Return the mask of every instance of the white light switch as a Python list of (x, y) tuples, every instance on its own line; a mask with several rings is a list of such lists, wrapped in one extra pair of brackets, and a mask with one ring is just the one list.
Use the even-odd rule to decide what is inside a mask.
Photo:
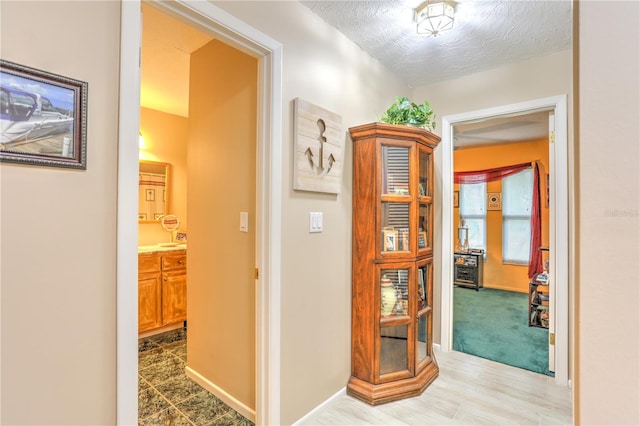
[(240, 212), (240, 232), (248, 232), (248, 212)]
[(310, 212), (309, 217), (309, 232), (312, 233), (318, 233), (323, 231), (323, 213), (321, 212)]

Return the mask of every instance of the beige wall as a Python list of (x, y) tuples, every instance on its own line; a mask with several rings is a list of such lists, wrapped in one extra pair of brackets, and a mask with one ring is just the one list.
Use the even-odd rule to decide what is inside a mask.
[[(350, 375), (351, 269), (351, 206), (352, 142), (347, 138), (341, 194), (337, 195), (297, 191), (292, 190), (293, 114), (293, 99), (298, 97), (341, 115), (346, 137), (348, 127), (375, 121), (397, 95), (408, 94), (409, 90), (405, 84), (338, 32), (297, 2), (215, 2), (219, 6), (283, 44), (283, 136), (282, 177), (283, 182), (282, 219), (282, 264), (281, 424), (291, 424), (344, 387)], [(308, 232), (310, 211), (324, 212), (324, 232), (312, 234)]]
[[(577, 353), (575, 386), (576, 402), (576, 423), (586, 425), (640, 425), (640, 361), (639, 269), (640, 249), (640, 175), (638, 170), (640, 131), (640, 65), (640, 2), (580, 2), (579, 17), (579, 132), (578, 233), (577, 337), (576, 342)], [(603, 22), (612, 23), (605, 32), (601, 31)]]
[(1, 350), (2, 424), (106, 425), (116, 423), (116, 189), (118, 129), (119, 3), (110, 1), (84, 2), (34, 2), (2, 1), (0, 23), (3, 59), (88, 82), (87, 171), (6, 164), (0, 164), (1, 240)]
[[(189, 329), (187, 365), (192, 369), (251, 409), (255, 409), (255, 289), (254, 273), (255, 263), (255, 239), (257, 80), (257, 60), (215, 40), (191, 54), (188, 159), (188, 215), (190, 226), (188, 257), (188, 321)], [(249, 232), (245, 233), (239, 231), (240, 212), (249, 212)]]
[[(442, 130), (441, 119), (446, 116), (554, 96), (567, 94), (569, 103), (569, 124), (573, 118), (571, 97), (572, 89), (572, 50), (567, 50), (514, 64), (507, 64), (499, 68), (444, 82), (415, 88), (413, 94), (415, 101), (428, 100), (436, 112), (439, 122), (435, 133), (440, 134)], [(434, 342), (440, 342), (440, 286), (434, 286)], [(437, 149), (435, 153), (436, 187), (436, 198), (441, 197), (439, 190), (442, 180), (441, 175), (442, 149)], [(441, 239), (441, 230), (436, 227), (434, 234), (434, 258), (437, 263), (442, 256)], [(435, 223), (440, 223), (442, 219), (441, 207), (436, 203), (434, 218)], [(440, 271), (435, 267), (434, 282), (440, 282)], [(572, 147), (572, 133), (569, 129), (569, 143)]]
[[(140, 160), (146, 160), (170, 163), (169, 204), (169, 213), (177, 216), (181, 223), (179, 232), (187, 232), (187, 152), (188, 118), (142, 107), (140, 111), (140, 130), (145, 139), (146, 148), (140, 151)], [(140, 223), (139, 228), (139, 245), (151, 245), (169, 241), (169, 233), (163, 229), (159, 223)]]

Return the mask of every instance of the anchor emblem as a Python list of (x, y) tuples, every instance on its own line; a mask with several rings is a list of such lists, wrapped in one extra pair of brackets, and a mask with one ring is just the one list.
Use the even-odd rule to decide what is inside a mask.
[(318, 157), (315, 157), (310, 146), (306, 149), (305, 153), (311, 169), (315, 171), (317, 175), (321, 177), (327, 175), (335, 162), (335, 157), (331, 153), (327, 158), (325, 163), (324, 154), (324, 145), (326, 142), (326, 138), (324, 135), (326, 128), (325, 122), (321, 119), (317, 119), (317, 123), (319, 130), (319, 135), (318, 139), (320, 147), (319, 148), (319, 153)]

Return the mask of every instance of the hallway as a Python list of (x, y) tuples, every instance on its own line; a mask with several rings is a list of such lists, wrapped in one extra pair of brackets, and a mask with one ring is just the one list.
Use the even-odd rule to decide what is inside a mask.
[(420, 396), (372, 407), (343, 393), (318, 411), (303, 419), (299, 424), (304, 425), (447, 425), (466, 425), (481, 424), (504, 425), (572, 425), (571, 389), (555, 385), (552, 378), (513, 367), (454, 351), (447, 353), (434, 350), (440, 369), (440, 375)]

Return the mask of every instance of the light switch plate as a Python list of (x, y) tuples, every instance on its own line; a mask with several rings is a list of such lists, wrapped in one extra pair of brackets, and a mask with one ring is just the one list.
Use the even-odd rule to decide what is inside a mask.
[(248, 212), (240, 212), (240, 232), (248, 232)]
[(319, 233), (323, 231), (323, 213), (321, 212), (310, 212), (309, 215), (309, 232), (312, 233)]

